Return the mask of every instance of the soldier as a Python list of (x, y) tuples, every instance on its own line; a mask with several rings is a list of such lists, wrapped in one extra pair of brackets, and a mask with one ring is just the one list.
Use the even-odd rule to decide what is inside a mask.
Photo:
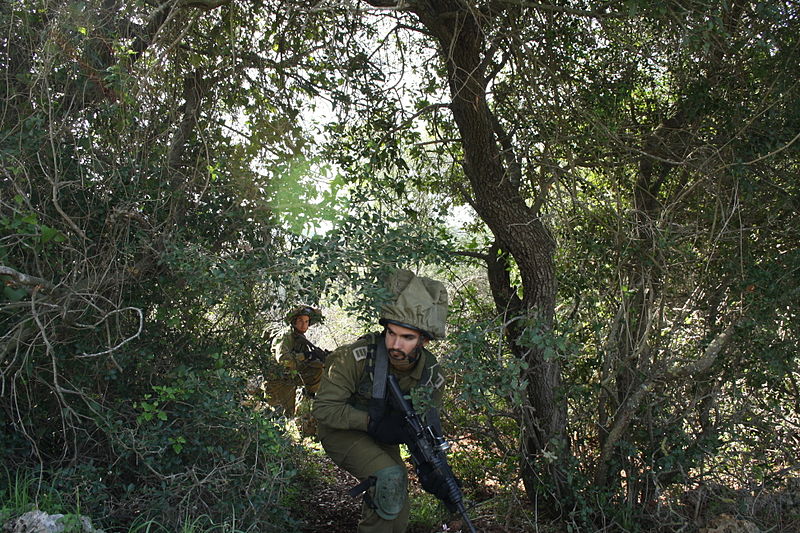
[(273, 344), (273, 353), (277, 361), (286, 371), (285, 376), (272, 386), (273, 403), (283, 407), (286, 416), (291, 417), (295, 415), (297, 388), (302, 386), (302, 394), (306, 397), (312, 398), (319, 388), (323, 364), (328, 351), (317, 347), (306, 338), (305, 334), (311, 325), (321, 322), (323, 318), (319, 310), (308, 306), (301, 305), (291, 310), (284, 319), (289, 328), (282, 334), (277, 336)]
[[(358, 531), (362, 533), (381, 532), (405, 532), (408, 523), (410, 506), (407, 491), (407, 471), (398, 446), (406, 437), (402, 427), (402, 415), (386, 402), (385, 388), (389, 371), (396, 376), (403, 392), (408, 394), (413, 388), (426, 395), (434, 406), (440, 406), (444, 380), (435, 358), (425, 347), (431, 340), (444, 338), (447, 307), (447, 293), (443, 283), (419, 276), (405, 270), (399, 270), (389, 279), (388, 288), (394, 296), (393, 301), (382, 308), (379, 323), (384, 327), (383, 331), (366, 335), (352, 344), (338, 348), (330, 356), (312, 409), (318, 423), (318, 435), (326, 452), (335, 463), (355, 476), (360, 482), (351, 494), (365, 491)], [(438, 427), (438, 411), (432, 408), (428, 413), (428, 424), (433, 417)]]

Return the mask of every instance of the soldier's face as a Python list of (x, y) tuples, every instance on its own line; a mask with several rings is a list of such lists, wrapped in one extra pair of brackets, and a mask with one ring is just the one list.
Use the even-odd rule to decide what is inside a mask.
[(294, 319), (293, 328), (298, 332), (304, 334), (309, 329), (310, 323), (310, 317), (305, 315), (300, 315)]
[(390, 363), (396, 370), (407, 370), (415, 364), (417, 352), (428, 343), (428, 339), (415, 330), (393, 324), (386, 324), (385, 341)]

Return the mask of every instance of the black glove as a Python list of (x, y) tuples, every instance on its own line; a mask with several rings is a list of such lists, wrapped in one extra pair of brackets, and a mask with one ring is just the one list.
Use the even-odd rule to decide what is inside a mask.
[(313, 348), (304, 352), (307, 360), (324, 362), (327, 356), (331, 352), (328, 350), (326, 350), (316, 347)]
[(405, 428), (405, 420), (402, 414), (395, 412), (390, 412), (385, 414), (381, 419), (377, 420), (370, 419), (367, 432), (371, 436), (378, 442), (386, 444), (399, 444), (406, 443), (407, 439), (407, 434)]
[[(421, 468), (418, 471), (418, 476), (421, 484), (424, 490), (432, 494), (442, 501), (450, 512), (455, 512), (457, 509), (450, 492), (450, 488), (444, 477), (438, 471)], [(453, 478), (456, 484), (460, 487), (462, 483), (454, 476)]]

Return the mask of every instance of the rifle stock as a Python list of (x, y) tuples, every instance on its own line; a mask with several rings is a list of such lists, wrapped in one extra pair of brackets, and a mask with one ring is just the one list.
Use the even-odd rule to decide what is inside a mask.
[(447, 506), (456, 509), (464, 521), (470, 533), (477, 533), (466, 511), (461, 490), (447, 461), (446, 452), (449, 448), (449, 444), (442, 436), (438, 436), (430, 425), (424, 425), (416, 412), (404, 396), (395, 376), (390, 373), (388, 377), (388, 386), (391, 400), (404, 416), (409, 434), (409, 438), (407, 443), (416, 471), (420, 476), (420, 470), (432, 472), (443, 480), (447, 488), (447, 501), (437, 495)]

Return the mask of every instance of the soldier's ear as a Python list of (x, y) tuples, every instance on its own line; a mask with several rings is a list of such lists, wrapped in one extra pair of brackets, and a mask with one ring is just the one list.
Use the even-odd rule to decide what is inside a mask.
[(430, 340), (428, 337), (423, 335), (422, 338), (421, 346), (424, 347), (427, 345)]

